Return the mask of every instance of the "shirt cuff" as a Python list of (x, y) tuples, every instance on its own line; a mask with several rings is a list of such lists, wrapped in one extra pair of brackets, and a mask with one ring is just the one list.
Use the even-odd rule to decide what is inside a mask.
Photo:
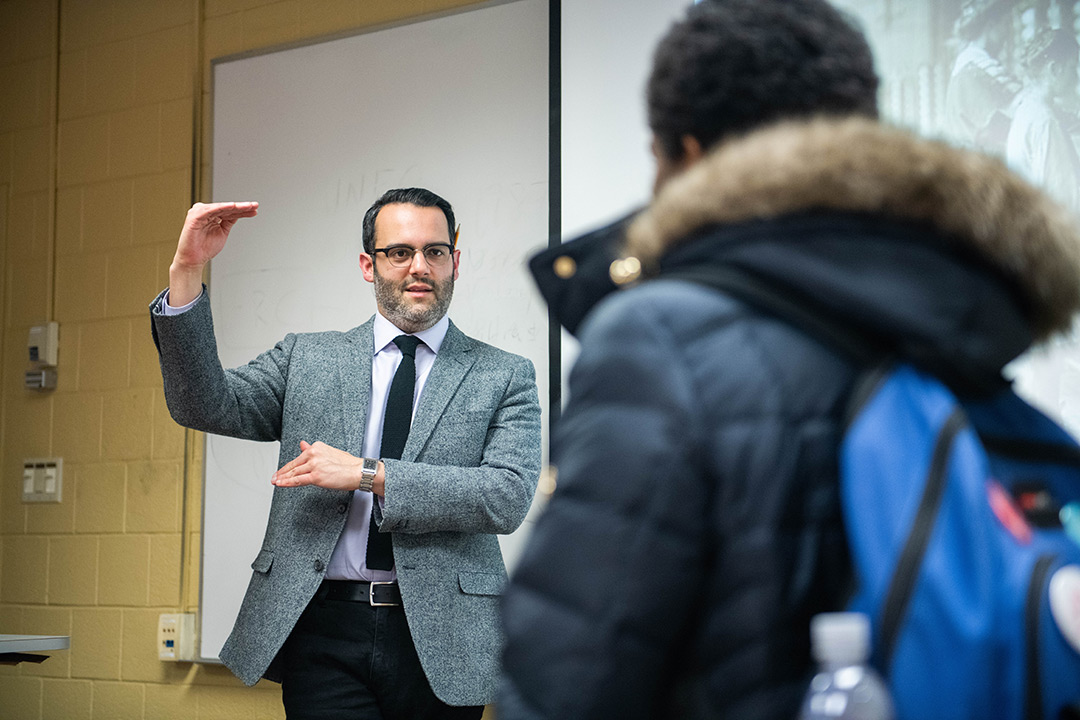
[(192, 308), (201, 298), (204, 291), (200, 292), (200, 295), (190, 302), (180, 307), (174, 307), (169, 304), (169, 291), (167, 290), (163, 298), (162, 307), (164, 316), (173, 316), (182, 314)]

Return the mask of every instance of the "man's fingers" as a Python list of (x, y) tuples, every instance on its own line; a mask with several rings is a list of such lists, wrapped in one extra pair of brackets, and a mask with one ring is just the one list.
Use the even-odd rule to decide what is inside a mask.
[(276, 471), (274, 475), (283, 475), (294, 470), (302, 461), (301, 457), (297, 457), (287, 463)]
[(315, 484), (315, 480), (312, 474), (304, 472), (299, 474), (295, 474), (289, 477), (282, 477), (275, 474), (272, 484), (283, 487), (292, 487)]
[(309, 463), (310, 456), (302, 454), (288, 463), (274, 473), (274, 477), (284, 477), (290, 474), (296, 474), (302, 472), (308, 472), (312, 469)]
[(308, 462), (311, 458), (307, 451), (310, 449), (311, 445), (305, 441), (300, 441), (301, 454), (287, 463), (274, 473), (272, 481), (275, 485), (280, 483), (277, 481), (292, 480), (294, 476), (304, 472), (309, 472)]
[(258, 203), (254, 202), (246, 202), (244, 203), (234, 203), (231, 208), (224, 208), (219, 215), (225, 219), (237, 219), (245, 217), (251, 217), (257, 214)]
[(275, 472), (272, 478), (272, 483), (276, 485), (285, 484), (293, 485), (298, 484), (309, 484), (314, 482), (312, 474), (313, 468), (305, 463), (291, 468), (285, 467)]
[(258, 202), (227, 202), (225, 203), (214, 203), (210, 204), (196, 203), (189, 212), (190, 220), (198, 222), (233, 221), (246, 217), (252, 217), (257, 214)]
[(319, 441), (312, 443), (303, 440), (299, 443), (301, 452), (297, 457), (284, 465), (273, 475), (271, 481), (273, 485), (283, 487), (292, 487), (304, 485), (314, 485), (334, 489), (355, 489), (355, 474), (351, 466), (358, 466), (360, 461), (349, 454)]
[(196, 221), (209, 224), (216, 223), (234, 223), (240, 219), (256, 215), (257, 211), (253, 209), (248, 211), (234, 210), (224, 210), (199, 216)]
[(259, 205), (258, 201), (227, 201), (229, 202), (206, 203), (197, 202), (192, 207), (192, 211), (201, 214), (208, 214), (218, 212), (249, 212), (256, 211)]

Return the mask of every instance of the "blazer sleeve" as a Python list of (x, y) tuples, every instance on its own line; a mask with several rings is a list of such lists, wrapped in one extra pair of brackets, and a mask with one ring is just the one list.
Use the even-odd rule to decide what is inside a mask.
[(528, 512), (538, 480), (541, 466), (541, 436), (540, 413), (533, 364), (525, 358), (504, 353), (499, 357), (509, 365), (499, 401), (490, 416), (479, 419), (486, 422), (481, 456), (475, 466), (384, 460), (387, 481), (384, 507), (375, 509), (380, 532), (425, 533), (445, 531), (469, 533), (511, 533), (520, 525)]
[(183, 426), (206, 432), (259, 441), (279, 440), (281, 435), (282, 411), (290, 352), (296, 337), (289, 335), (274, 347), (242, 367), (224, 370), (219, 359), (208, 296), (204, 286), (203, 294), (192, 308), (180, 315), (166, 316), (162, 310), (165, 290), (150, 305), (153, 339), (158, 350), (167, 404), (173, 419)]

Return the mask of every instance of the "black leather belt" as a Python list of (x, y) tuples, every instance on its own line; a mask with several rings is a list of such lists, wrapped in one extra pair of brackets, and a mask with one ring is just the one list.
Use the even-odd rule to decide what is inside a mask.
[(377, 582), (338, 580), (324, 580), (315, 596), (319, 599), (356, 602), (362, 602), (377, 607), (392, 607), (401, 606), (402, 602), (398, 582)]

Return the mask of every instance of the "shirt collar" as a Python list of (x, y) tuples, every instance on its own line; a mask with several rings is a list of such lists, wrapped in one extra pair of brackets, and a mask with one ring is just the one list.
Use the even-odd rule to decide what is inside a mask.
[[(379, 353), (392, 343), (395, 338), (405, 333), (377, 311), (374, 322), (374, 342), (375, 354)], [(449, 325), (449, 318), (445, 314), (436, 324), (425, 330), (411, 334), (417, 337), (434, 353), (438, 353), (445, 338)]]

